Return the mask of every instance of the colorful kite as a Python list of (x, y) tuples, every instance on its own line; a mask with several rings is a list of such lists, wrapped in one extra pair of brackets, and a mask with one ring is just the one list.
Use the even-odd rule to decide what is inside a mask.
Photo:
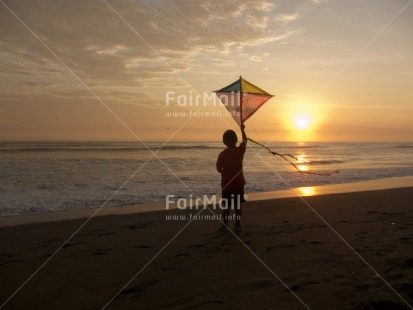
[(244, 79), (240, 76), (238, 80), (220, 90), (214, 91), (218, 97), (228, 110), (237, 123), (241, 125), (249, 118), (266, 102), (274, 96), (272, 95)]

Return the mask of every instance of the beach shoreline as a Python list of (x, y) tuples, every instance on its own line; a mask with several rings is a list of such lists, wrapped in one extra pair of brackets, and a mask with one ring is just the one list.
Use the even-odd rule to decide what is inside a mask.
[[(165, 202), (157, 202), (137, 204), (129, 204), (96, 208), (79, 209), (60, 211), (35, 213), (27, 214), (0, 216), (0, 227), (13, 226), (48, 222), (53, 221), (71, 220), (99, 216), (130, 214), (148, 212), (164, 211), (167, 207)], [(350, 193), (364, 191), (372, 191), (397, 188), (413, 187), (413, 176), (406, 176), (404, 177), (399, 177), (348, 183), (295, 188), (288, 190), (283, 190), (267, 192), (251, 193), (247, 194), (247, 201), (261, 201), (285, 198), (314, 196), (335, 194), (342, 193)], [(173, 209), (177, 207), (176, 203), (167, 206)], [(191, 202), (188, 199), (186, 205), (190, 206)]]

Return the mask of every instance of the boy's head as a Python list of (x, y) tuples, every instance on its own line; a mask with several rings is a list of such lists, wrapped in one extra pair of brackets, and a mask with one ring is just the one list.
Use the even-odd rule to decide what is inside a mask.
[(232, 130), (227, 130), (223, 135), (223, 142), (227, 147), (231, 147), (236, 145), (237, 141), (238, 141), (236, 133)]

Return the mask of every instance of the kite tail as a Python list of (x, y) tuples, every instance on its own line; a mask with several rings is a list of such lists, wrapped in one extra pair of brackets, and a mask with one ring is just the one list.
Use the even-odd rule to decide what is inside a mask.
[(309, 174), (323, 176), (331, 176), (332, 174), (339, 173), (339, 170), (323, 173), (319, 173), (307, 171), (300, 170), (294, 163), (290, 161), (287, 157), (289, 157), (295, 160), (298, 160), (297, 157), (292, 154), (281, 154), (273, 151), (264, 145), (250, 138), (247, 138), (249, 141), (262, 147), (269, 151), (272, 155), (281, 157), (294, 167), (297, 171), (303, 174)]

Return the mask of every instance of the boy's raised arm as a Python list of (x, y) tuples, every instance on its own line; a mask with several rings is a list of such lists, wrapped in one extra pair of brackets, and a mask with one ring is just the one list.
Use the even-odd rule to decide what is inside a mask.
[(245, 131), (245, 126), (243, 123), (241, 126), (242, 135), (242, 139), (244, 143), (247, 143), (247, 137)]

